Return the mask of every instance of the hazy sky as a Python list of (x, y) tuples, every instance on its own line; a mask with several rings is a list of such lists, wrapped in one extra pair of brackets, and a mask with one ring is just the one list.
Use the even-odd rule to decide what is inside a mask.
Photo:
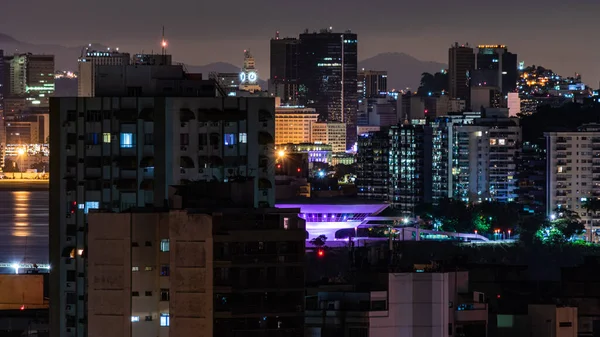
[(247, 1), (183, 0), (158, 1), (112, 0), (91, 1), (87, 0), (1, 0), (3, 5), (0, 14), (0, 32), (28, 42), (78, 45), (90, 42), (98, 42), (132, 52), (157, 50), (162, 25), (166, 26), (166, 34), (170, 44), (169, 52), (179, 61), (199, 65), (216, 61), (223, 61), (241, 65), (243, 48), (252, 50), (257, 60), (257, 66), (263, 77), (268, 73), (268, 40), (278, 29), (282, 36), (295, 36), (306, 28), (312, 30), (332, 26), (339, 31), (350, 29), (359, 34), (359, 59), (364, 59), (382, 52), (404, 52), (420, 59), (447, 63), (447, 49), (452, 42), (507, 44), (509, 50), (518, 54), (519, 61), (549, 67), (564, 75), (569, 75), (577, 71), (583, 74), (584, 81), (597, 88), (600, 78), (600, 47), (596, 22), (600, 14), (600, 0), (423, 0), (419, 1), (347, 0), (306, 0), (302, 1), (270, 0)]

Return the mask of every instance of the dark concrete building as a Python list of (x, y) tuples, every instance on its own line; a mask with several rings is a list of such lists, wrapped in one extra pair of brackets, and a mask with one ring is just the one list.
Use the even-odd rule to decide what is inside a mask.
[(281, 97), (281, 102), (296, 105), (298, 97), (298, 52), (299, 40), (295, 38), (279, 38), (279, 32), (276, 37), (270, 41), (270, 71), (269, 92), (277, 97)]
[(467, 44), (460, 45), (456, 42), (449, 50), (449, 69), (448, 73), (449, 83), (449, 89), (451, 98), (463, 99), (467, 101), (467, 106), (469, 106), (469, 101), (470, 93), (469, 84), (470, 72), (475, 68), (475, 59), (474, 50)]
[(300, 35), (299, 58), (299, 79), (300, 85), (299, 90), (302, 101), (308, 106), (316, 109), (322, 120), (345, 122), (347, 127), (347, 148), (353, 146), (356, 141), (356, 121), (358, 92), (357, 91), (357, 35), (349, 31), (338, 33), (326, 29), (319, 32), (310, 33), (306, 31)]

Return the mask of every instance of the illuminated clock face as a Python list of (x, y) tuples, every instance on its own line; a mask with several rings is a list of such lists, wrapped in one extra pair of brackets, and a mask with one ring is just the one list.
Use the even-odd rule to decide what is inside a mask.
[(248, 81), (254, 83), (252, 82), (256, 82), (257, 78), (257, 74), (255, 72), (251, 72), (249, 73), (248, 74)]

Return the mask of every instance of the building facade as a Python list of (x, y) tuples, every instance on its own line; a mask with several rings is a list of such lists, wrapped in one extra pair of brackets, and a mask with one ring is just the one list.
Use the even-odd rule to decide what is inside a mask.
[(275, 109), (275, 144), (286, 144), (290, 143), (294, 144), (305, 143), (311, 143), (311, 138), (312, 124), (317, 122), (318, 118), (318, 115), (313, 108), (308, 108), (300, 106), (277, 106)]
[(351, 148), (356, 141), (356, 115), (358, 94), (357, 87), (357, 35), (348, 31), (341, 33), (335, 33), (330, 30), (322, 30), (318, 33), (311, 33), (307, 31), (299, 36), (299, 80), (300, 86), (299, 90), (303, 103), (309, 107), (315, 108), (321, 120), (345, 123), (347, 127), (346, 149)]
[(364, 70), (358, 72), (357, 89), (358, 87), (358, 97), (363, 99), (377, 97), (386, 97), (388, 92), (387, 87), (387, 71), (366, 70), (362, 69)]
[(280, 38), (278, 31), (276, 37), (270, 41), (270, 70), (269, 93), (276, 97), (280, 97), (282, 102), (294, 105), (298, 104), (298, 74), (299, 40), (295, 38)]
[(510, 53), (505, 45), (478, 45), (478, 50), (476, 58), (476, 70), (484, 72), (485, 81), (500, 88), (501, 93), (505, 95), (516, 90), (518, 77), (518, 69), (517, 54)]
[(89, 281), (88, 286), (88, 336), (142, 337), (151, 335), (168, 337), (187, 336), (200, 332), (204, 336), (287, 336), (302, 337), (304, 332), (304, 282), (305, 278), (304, 251), (305, 230), (304, 221), (296, 216), (301, 210), (287, 209), (225, 209), (215, 213), (200, 209), (176, 210), (160, 213), (94, 213), (89, 215), (89, 231), (87, 253)]
[(384, 130), (369, 132), (359, 136), (357, 144), (357, 153), (356, 157), (357, 165), (357, 177), (356, 182), (358, 197), (362, 199), (366, 199), (388, 201), (389, 161), (389, 150), (390, 146), (389, 131), (386, 127)]
[(53, 336), (81, 337), (87, 334), (85, 301), (86, 263), (85, 256), (71, 254), (71, 247), (85, 250), (87, 214), (91, 208), (119, 212), (133, 207), (164, 206), (168, 198), (168, 186), (197, 181), (235, 181), (246, 179), (252, 180), (255, 207), (266, 207), (274, 204), (274, 100), (269, 98), (183, 97), (118, 97), (58, 98), (51, 100), (50, 126), (53, 154), (51, 158), (50, 257), (52, 266), (51, 283), (57, 285), (51, 289), (51, 323)]
[(546, 213), (549, 217), (564, 208), (578, 213), (585, 225), (587, 238), (592, 241), (598, 241), (598, 233), (600, 228), (599, 217), (596, 212), (585, 207), (589, 200), (600, 198), (600, 159), (596, 158), (600, 156), (600, 126), (596, 125), (583, 126), (576, 132), (554, 132), (545, 134), (546, 140)]
[(24, 54), (15, 54), (11, 56), (4, 55), (4, 93), (5, 99), (9, 97), (15, 101), (19, 101), (26, 109), (31, 108), (43, 108), (47, 110), (49, 103), (49, 99), (54, 93), (54, 55), (36, 55), (29, 53)]
[(319, 143), (331, 145), (333, 153), (344, 152), (346, 151), (346, 143), (347, 129), (345, 123), (331, 122), (319, 122), (315, 123), (311, 123), (311, 143)]
[(99, 51), (88, 49), (86, 47), (78, 61), (78, 97), (92, 97), (96, 96), (95, 91), (96, 78), (97, 70), (97, 66), (104, 65), (122, 66), (130, 64), (131, 60), (130, 54), (116, 51)]
[(468, 45), (460, 45), (456, 42), (449, 50), (449, 69), (448, 74), (449, 82), (449, 91), (451, 98), (458, 99), (462, 99), (467, 101), (467, 106), (469, 106), (469, 98), (470, 94), (469, 83), (470, 73), (475, 67), (475, 57), (473, 48)]

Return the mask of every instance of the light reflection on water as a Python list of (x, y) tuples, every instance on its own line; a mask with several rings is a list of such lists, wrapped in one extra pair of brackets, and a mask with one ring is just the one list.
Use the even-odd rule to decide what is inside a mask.
[(23, 262), (42, 263), (48, 263), (48, 213), (49, 191), (0, 191), (0, 262), (5, 263)]

